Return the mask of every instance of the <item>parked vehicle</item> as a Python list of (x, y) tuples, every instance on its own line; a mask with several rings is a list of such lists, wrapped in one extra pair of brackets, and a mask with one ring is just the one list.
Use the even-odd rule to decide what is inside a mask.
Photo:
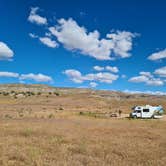
[(133, 118), (154, 118), (159, 119), (157, 118), (162, 118), (162, 116), (164, 112), (163, 107), (161, 106), (156, 106), (147, 105), (143, 106), (136, 106), (132, 108), (134, 110), (130, 113), (130, 117)]

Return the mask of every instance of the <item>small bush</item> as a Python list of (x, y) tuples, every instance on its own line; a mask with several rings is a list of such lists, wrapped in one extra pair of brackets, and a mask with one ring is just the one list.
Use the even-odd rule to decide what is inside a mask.
[(37, 95), (41, 95), (41, 92), (38, 92)]
[(60, 94), (58, 92), (54, 92), (54, 95), (59, 96)]
[(12, 119), (12, 116), (8, 114), (7, 115), (6, 113), (5, 118)]
[(7, 92), (3, 92), (4, 97), (5, 96), (8, 96), (10, 94)]
[(33, 132), (32, 129), (28, 128), (26, 129), (20, 133), (22, 136), (27, 137), (31, 136)]
[(97, 116), (97, 114), (92, 112), (79, 112), (79, 116), (80, 115), (92, 117), (96, 117), (95, 118), (100, 116)]
[(60, 110), (64, 110), (61, 106), (59, 109)]
[(49, 120), (50, 118), (54, 118), (54, 115), (53, 114), (49, 114), (48, 116)]

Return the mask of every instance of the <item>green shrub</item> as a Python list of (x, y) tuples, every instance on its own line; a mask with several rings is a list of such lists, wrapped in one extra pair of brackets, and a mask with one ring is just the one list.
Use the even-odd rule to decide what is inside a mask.
[(48, 116), (49, 120), (50, 118), (54, 118), (54, 115), (53, 114), (49, 114)]
[(60, 94), (58, 92), (54, 92), (54, 95), (59, 96)]
[(21, 135), (25, 137), (28, 137), (32, 135), (33, 132), (32, 129), (29, 128), (25, 129), (25, 130), (20, 132), (20, 136)]

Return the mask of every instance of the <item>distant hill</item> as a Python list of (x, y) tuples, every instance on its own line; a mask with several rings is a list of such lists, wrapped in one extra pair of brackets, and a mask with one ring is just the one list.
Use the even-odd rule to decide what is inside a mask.
[(25, 92), (29, 91), (34, 92), (41, 92), (45, 93), (58, 91), (59, 93), (64, 94), (77, 94), (86, 93), (97, 97), (110, 98), (126, 98), (130, 99), (135, 98), (166, 98), (166, 95), (156, 95), (146, 94), (141, 94), (137, 93), (133, 94), (128, 93), (119, 91), (101, 90), (96, 90), (88, 88), (79, 88), (61, 87), (56, 87), (50, 86), (43, 84), (0, 84), (0, 91), (10, 92), (12, 91), (21, 92)]

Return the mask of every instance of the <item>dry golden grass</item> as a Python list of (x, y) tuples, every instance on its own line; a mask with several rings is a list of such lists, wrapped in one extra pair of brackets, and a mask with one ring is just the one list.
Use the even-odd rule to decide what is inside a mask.
[(43, 166), (47, 165), (51, 166), (56, 165), (88, 165), (93, 166), (120, 165), (124, 166), (129, 165), (145, 165), (164, 166), (166, 162), (166, 134), (165, 129), (166, 123), (165, 121), (149, 120), (107, 119), (87, 118), (88, 117), (72, 116), (74, 117), (62, 118), (58, 117), (53, 119), (37, 119), (33, 118), (16, 120), (12, 119), (0, 121), (0, 165), (9, 165), (13, 166), (28, 165), (36, 165)]
[(71, 90), (69, 94), (62, 94), (59, 96), (44, 94), (37, 96), (36, 95), (24, 98), (20, 98), (16, 99), (12, 97), (0, 95), (0, 166), (85, 166), (105, 166), (109, 165), (116, 166), (166, 166), (166, 120), (130, 120), (126, 118), (101, 118), (93, 116), (81, 116), (78, 112), (95, 112), (99, 113), (106, 112), (113, 112), (120, 108), (125, 113), (129, 113), (132, 106), (136, 104), (163, 104), (165, 107), (165, 98), (163, 97), (152, 100), (153, 96), (140, 98), (124, 98), (119, 100), (114, 98), (104, 97), (98, 96), (91, 93), (71, 93)]

